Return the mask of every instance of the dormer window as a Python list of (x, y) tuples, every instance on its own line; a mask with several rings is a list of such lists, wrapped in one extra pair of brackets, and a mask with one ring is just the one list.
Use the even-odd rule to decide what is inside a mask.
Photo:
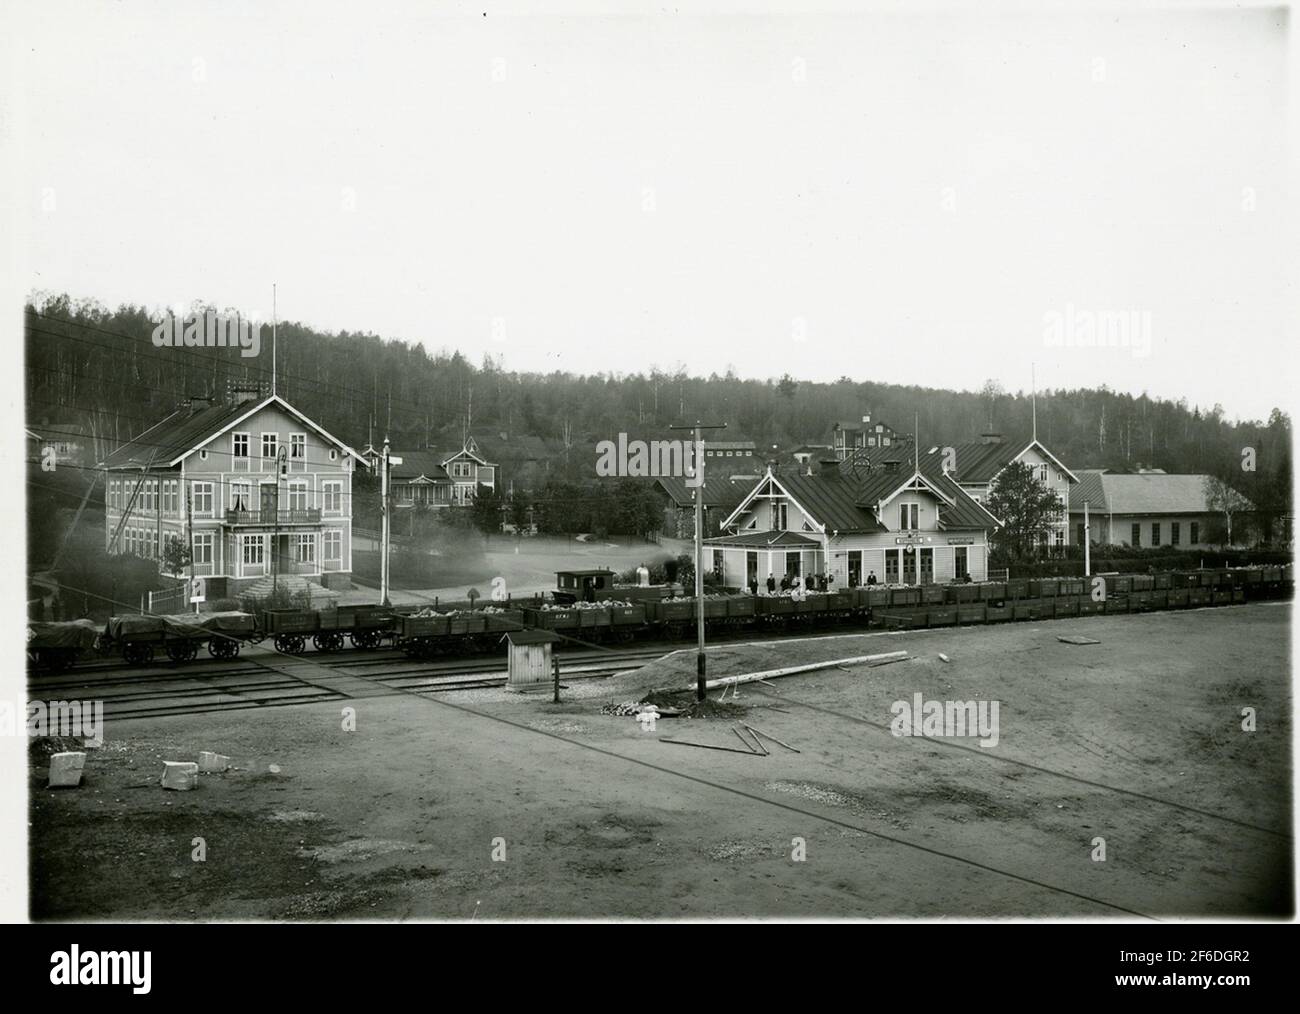
[(919, 505), (915, 503), (903, 503), (899, 505), (899, 529), (905, 531), (919, 529)]

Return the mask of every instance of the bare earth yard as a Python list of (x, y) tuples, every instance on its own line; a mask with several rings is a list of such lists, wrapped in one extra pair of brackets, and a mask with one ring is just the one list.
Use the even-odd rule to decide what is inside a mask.
[[(774, 649), (727, 645), (716, 652), (714, 674), (902, 649), (914, 659), (876, 668), (832, 669), (743, 688), (735, 715), (801, 750), (761, 756), (691, 749), (659, 742), (665, 735), (740, 749), (731, 718), (661, 719), (654, 734), (599, 707), (637, 695), (587, 684), (566, 702), (494, 692), (421, 698), (399, 694), (355, 700), (356, 732), (344, 732), (338, 703), (108, 723), (104, 748), (90, 753), (81, 789), (49, 790), (37, 754), (31, 770), (32, 915), (40, 919), (213, 919), (819, 916), (1276, 916), (1292, 911), (1289, 603), (1228, 608), (801, 641)], [(890, 704), (919, 692), (928, 699), (999, 701), (1000, 743), (987, 751), (970, 739), (897, 738), (889, 732)], [(201, 749), (232, 755), (236, 770), (203, 777), (196, 792), (166, 792), (157, 786), (162, 760), (194, 760)], [(690, 654), (655, 666), (689, 677)], [(1242, 732), (1242, 707), (1256, 708), (1258, 731)], [(1102, 643), (1075, 647), (1056, 640), (1080, 632)], [(1106, 861), (1092, 860), (1097, 837), (1106, 839)], [(204, 839), (206, 861), (194, 862), (195, 837)], [(806, 845), (806, 861), (791, 858), (798, 838)]]

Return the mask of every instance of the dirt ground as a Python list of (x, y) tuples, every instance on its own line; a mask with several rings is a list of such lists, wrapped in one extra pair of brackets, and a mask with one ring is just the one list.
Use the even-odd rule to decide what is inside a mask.
[[(388, 697), (356, 700), (356, 730), (345, 732), (339, 703), (113, 723), (109, 714), (105, 745), (89, 755), (83, 788), (47, 790), (39, 754), (31, 767), (31, 915), (43, 919), (403, 919), (802, 917), (1277, 916), (1292, 912), (1289, 603), (802, 641), (776, 651), (727, 645), (716, 658), (718, 672), (906, 649), (912, 660), (874, 668), (831, 669), (742, 688), (738, 704), (718, 718), (662, 719), (653, 733), (599, 708), (628, 697), (617, 685), (559, 705), (531, 695)], [(997, 700), (1000, 708), (999, 744), (984, 750), (972, 739), (899, 738), (890, 733), (891, 704), (920, 692), (926, 700)], [(196, 792), (167, 792), (156, 785), (163, 760), (195, 759), (204, 748), (233, 756), (236, 769), (203, 777)], [(704, 750), (661, 742), (668, 737), (740, 749), (735, 715), (800, 751), (768, 744), (769, 756)], [(1242, 732), (1242, 707), (1256, 708), (1257, 732)], [(1098, 645), (1063, 645), (1058, 634), (1096, 637)], [(1097, 838), (1105, 838), (1105, 861), (1094, 861)], [(206, 861), (193, 860), (201, 837)]]

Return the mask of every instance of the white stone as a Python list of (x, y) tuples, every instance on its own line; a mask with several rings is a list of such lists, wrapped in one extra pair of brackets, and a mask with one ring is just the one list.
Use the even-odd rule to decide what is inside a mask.
[(162, 788), (177, 790), (190, 790), (196, 788), (198, 784), (198, 765), (193, 762), (172, 762), (164, 761), (164, 769), (161, 781)]
[(49, 766), (49, 776), (48, 786), (53, 787), (78, 787), (82, 777), (86, 754), (82, 752), (63, 752), (51, 755)]
[(200, 772), (207, 773), (221, 773), (231, 768), (231, 758), (211, 751), (200, 751), (198, 763)]

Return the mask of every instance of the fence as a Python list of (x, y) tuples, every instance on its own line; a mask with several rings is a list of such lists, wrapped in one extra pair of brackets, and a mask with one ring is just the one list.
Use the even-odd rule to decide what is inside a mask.
[(146, 593), (146, 612), (154, 614), (172, 614), (186, 611), (188, 583), (180, 583), (174, 587)]

